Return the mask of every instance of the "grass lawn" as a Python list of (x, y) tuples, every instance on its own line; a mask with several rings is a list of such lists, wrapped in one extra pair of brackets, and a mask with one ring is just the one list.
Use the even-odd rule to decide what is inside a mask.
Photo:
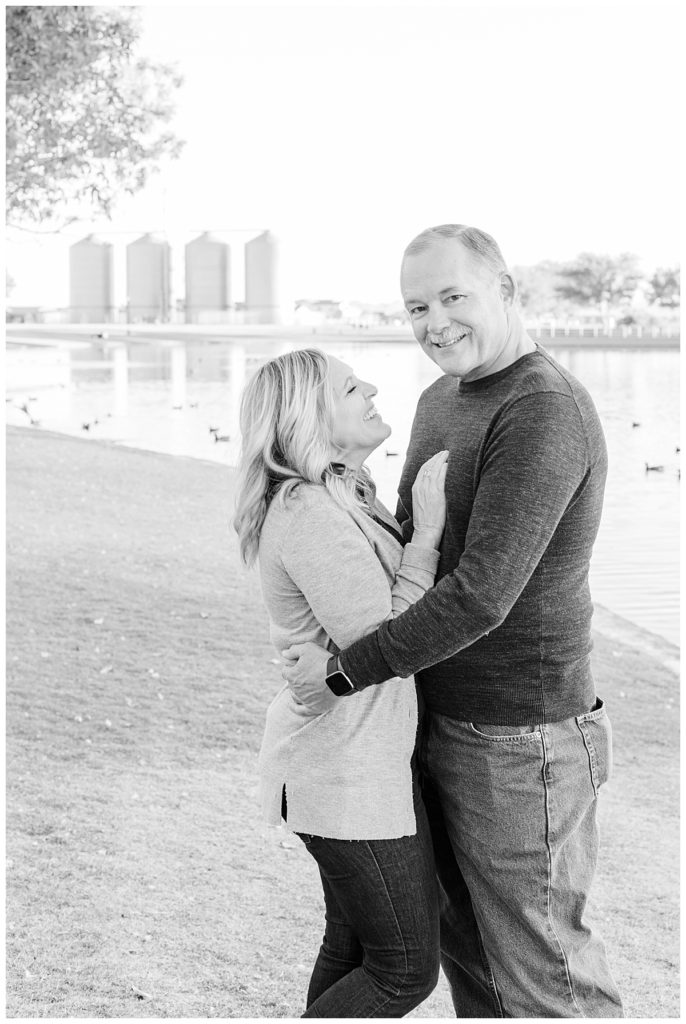
[[(322, 906), (315, 866), (295, 837), (264, 830), (256, 816), (255, 763), (265, 707), (281, 684), (256, 577), (241, 568), (230, 523), (232, 476), (220, 466), (14, 428), (7, 440), (7, 1017), (297, 1018), (322, 930)], [(606, 613), (599, 613), (594, 658), (599, 691), (608, 705), (615, 732), (615, 774), (601, 798), (602, 852), (588, 917), (602, 930), (629, 1017), (678, 1017), (678, 649)], [(412, 1017), (453, 1017), (445, 981)]]

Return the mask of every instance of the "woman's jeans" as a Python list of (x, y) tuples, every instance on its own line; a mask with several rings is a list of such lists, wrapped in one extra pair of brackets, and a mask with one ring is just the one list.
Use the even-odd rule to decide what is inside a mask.
[(319, 868), (324, 892), (326, 921), (324, 938), (310, 980), (305, 1017), (348, 1018), (401, 1017), (421, 1003), (435, 989), (439, 970), (439, 921), (437, 888), (431, 840), (423, 803), (416, 799), (417, 835), (389, 840), (339, 840), (299, 834)]

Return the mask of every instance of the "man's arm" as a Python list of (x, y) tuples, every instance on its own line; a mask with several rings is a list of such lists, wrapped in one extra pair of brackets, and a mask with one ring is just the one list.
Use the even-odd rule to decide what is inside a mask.
[(358, 690), (395, 676), (406, 677), (456, 654), (502, 623), (525, 586), (543, 554), (561, 518), (589, 469), (585, 431), (574, 400), (556, 393), (540, 393), (520, 399), (493, 434), (489, 442), (472, 511), (464, 551), (456, 569), (401, 616), (350, 646), (338, 656), (341, 666)]

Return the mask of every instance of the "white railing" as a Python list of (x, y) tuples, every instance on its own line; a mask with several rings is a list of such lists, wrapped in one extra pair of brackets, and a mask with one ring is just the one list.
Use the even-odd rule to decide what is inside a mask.
[(597, 324), (560, 323), (548, 324), (527, 324), (525, 319), (526, 330), (534, 337), (551, 339), (568, 337), (573, 338), (596, 338), (649, 340), (650, 339), (680, 339), (680, 327), (671, 325), (649, 326), (645, 327), (639, 324), (627, 325), (617, 325), (610, 327)]

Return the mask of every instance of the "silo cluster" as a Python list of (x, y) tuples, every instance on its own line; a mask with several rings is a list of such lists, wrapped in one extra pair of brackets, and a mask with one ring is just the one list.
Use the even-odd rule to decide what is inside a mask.
[[(277, 324), (283, 322), (278, 275), (278, 242), (272, 232), (264, 231), (245, 245), (245, 302), (240, 315), (233, 300), (231, 247), (208, 231), (184, 245), (185, 321), (192, 324), (234, 321), (257, 324)], [(170, 244), (162, 237), (148, 233), (126, 245), (126, 317), (129, 322), (167, 322), (172, 317), (171, 286), (172, 253)], [(114, 301), (113, 246), (91, 235), (70, 247), (70, 301), (72, 322), (108, 322), (115, 319)]]

